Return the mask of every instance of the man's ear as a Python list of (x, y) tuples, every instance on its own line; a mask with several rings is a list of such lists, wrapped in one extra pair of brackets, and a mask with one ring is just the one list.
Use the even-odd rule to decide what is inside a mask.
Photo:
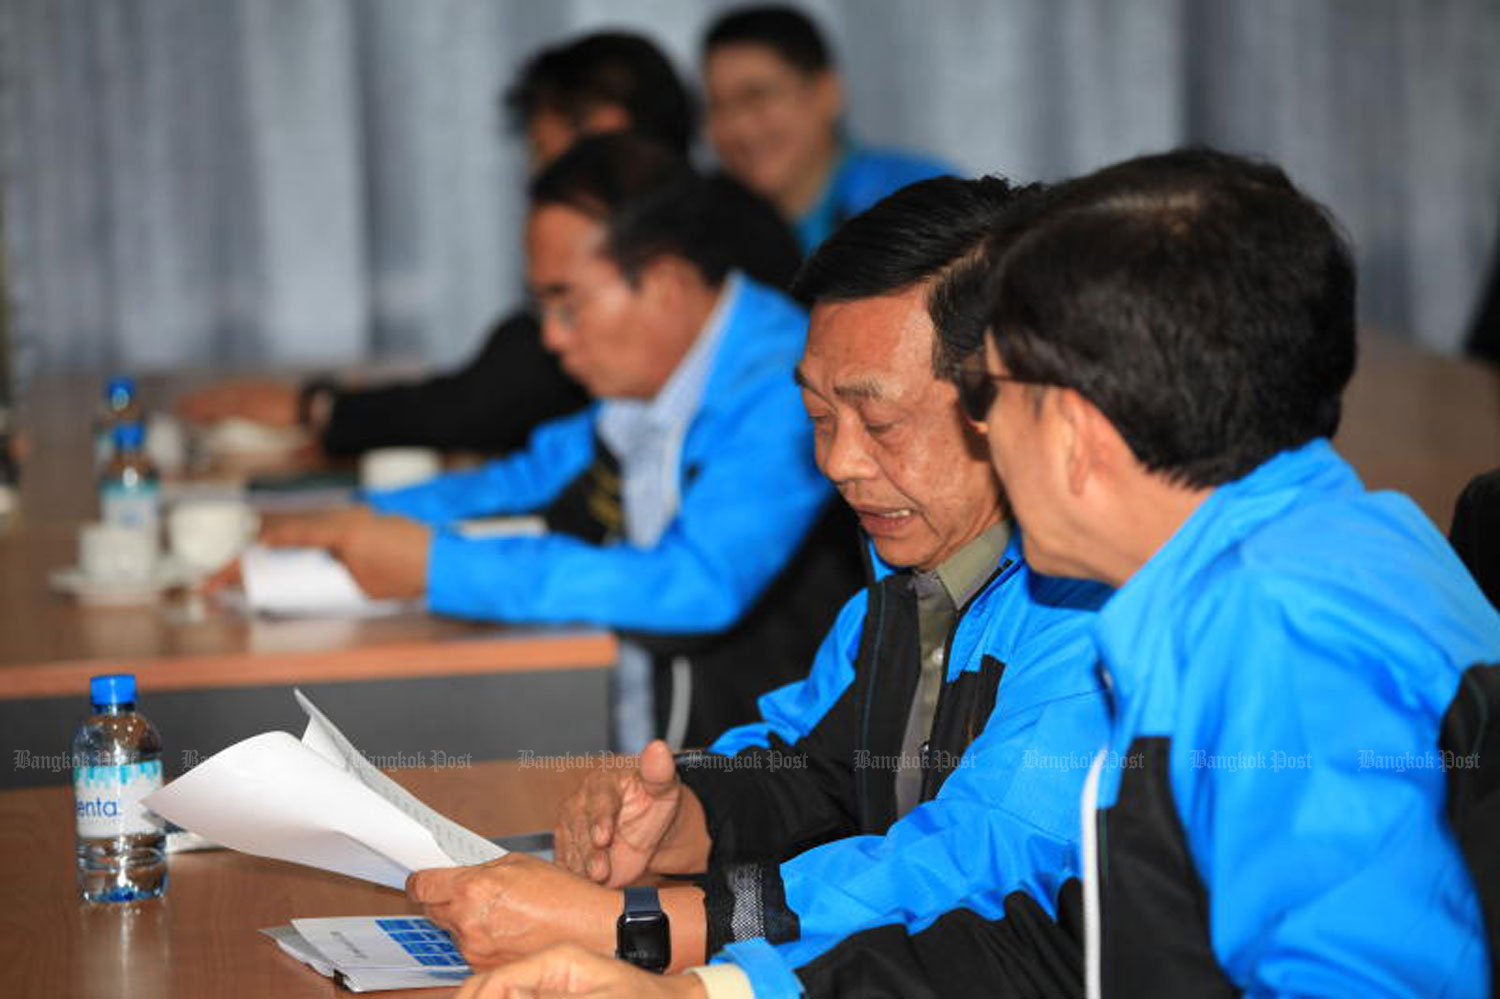
[(672, 254), (661, 254), (641, 265), (638, 269), (635, 282), (639, 293), (655, 304), (671, 309), (676, 307), (681, 300), (690, 282), (698, 276), (696, 268), (685, 260)]
[(813, 78), (814, 99), (820, 112), (831, 125), (843, 114), (844, 102), (841, 77), (833, 69), (824, 69), (817, 72)]
[(1113, 478), (1135, 462), (1134, 454), (1116, 427), (1094, 404), (1072, 389), (1062, 389), (1057, 403), (1061, 417), (1060, 421), (1067, 435), (1068, 487), (1075, 495), (1080, 495), (1091, 480)]
[(1072, 388), (1059, 387), (1052, 390), (1058, 418), (1058, 433), (1060, 437), (1068, 490), (1075, 496), (1081, 496), (1090, 478), (1097, 473), (1102, 457), (1099, 421), (1104, 419), (1095, 407)]

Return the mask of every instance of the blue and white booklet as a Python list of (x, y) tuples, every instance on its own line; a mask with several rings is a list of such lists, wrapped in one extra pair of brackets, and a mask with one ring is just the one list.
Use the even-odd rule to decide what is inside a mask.
[(285, 952), (357, 992), (430, 987), (453, 987), (472, 973), (448, 933), (422, 917), (367, 917), (294, 919), (291, 924), (260, 931), (275, 940)]

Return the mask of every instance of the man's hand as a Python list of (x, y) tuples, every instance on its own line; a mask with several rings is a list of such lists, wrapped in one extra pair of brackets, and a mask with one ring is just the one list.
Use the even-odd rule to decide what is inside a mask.
[(635, 769), (602, 769), (591, 774), (582, 787), (564, 803), (554, 835), (554, 849), (558, 862), (573, 872), (612, 888), (633, 883), (645, 874), (696, 873), (706, 868), (710, 843), (701, 802), (677, 777), (675, 761), (665, 742), (657, 740), (646, 746)]
[(365, 594), (372, 599), (420, 597), (425, 591), (432, 532), (426, 525), (403, 517), (377, 514), (365, 507), (353, 507), (348, 509), (313, 515), (278, 518), (267, 523), (260, 534), (262, 543), (273, 546), (324, 548), (345, 564)]
[(223, 381), (187, 394), (177, 404), (177, 413), (186, 420), (197, 422), (212, 422), (236, 417), (275, 427), (295, 427), (298, 422), (299, 389), (294, 385), (267, 379), (242, 378)]
[(615, 925), (624, 905), (621, 893), (596, 886), (544, 861), (522, 854), (512, 853), (486, 864), (472, 867), (430, 869), (413, 873), (406, 884), (409, 898), (423, 905), (426, 914), (434, 923), (452, 932), (463, 955), (477, 969), (517, 959), (558, 942), (573, 942), (605, 955), (615, 952)]
[(543, 999), (550, 996), (587, 996), (596, 999), (705, 999), (706, 993), (697, 975), (660, 976), (648, 973), (619, 960), (598, 956), (574, 945), (560, 945), (529, 958), (469, 979), (456, 999)]

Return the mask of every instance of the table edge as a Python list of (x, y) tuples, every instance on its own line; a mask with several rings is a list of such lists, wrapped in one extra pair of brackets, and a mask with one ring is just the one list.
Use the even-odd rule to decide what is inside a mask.
[(87, 689), (89, 677), (110, 671), (134, 671), (142, 691), (186, 690), (399, 679), (563, 669), (609, 668), (617, 661), (618, 643), (612, 632), (568, 632), (410, 642), (319, 651), (251, 652), (187, 656), (113, 657), (11, 665), (0, 671), (0, 701), (53, 696), (70, 696)]

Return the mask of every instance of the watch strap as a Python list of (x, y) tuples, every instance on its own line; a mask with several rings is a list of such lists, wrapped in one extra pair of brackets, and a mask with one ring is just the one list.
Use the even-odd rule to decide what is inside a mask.
[(645, 886), (628, 886), (623, 889), (624, 895), (624, 905), (623, 912), (628, 915), (641, 914), (654, 914), (661, 911), (659, 893), (657, 887)]

